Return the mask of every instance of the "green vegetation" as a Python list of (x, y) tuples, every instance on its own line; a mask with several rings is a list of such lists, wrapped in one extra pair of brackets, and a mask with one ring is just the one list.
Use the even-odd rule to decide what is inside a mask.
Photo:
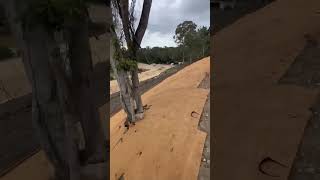
[[(176, 43), (178, 44), (178, 47), (152, 47), (140, 48), (137, 52), (137, 62), (149, 64), (155, 63), (156, 64), (170, 64), (172, 63), (177, 64), (178, 62), (187, 61), (189, 62), (209, 56), (210, 46), (210, 29), (206, 27), (197, 28), (197, 25), (191, 21), (185, 21), (178, 25), (176, 29), (174, 38)], [(135, 62), (128, 59), (128, 52), (125, 48), (120, 48), (120, 44), (114, 44), (118, 48), (121, 53), (115, 51), (115, 59), (120, 60), (117, 68), (129, 70), (128, 69), (138, 68)], [(110, 78), (112, 81), (115, 77), (111, 69), (110, 74)], [(112, 43), (120, 43), (116, 41)], [(121, 55), (124, 57), (117, 57)]]
[(137, 53), (137, 58), (138, 62), (146, 63), (149, 64), (153, 63), (162, 64), (166, 64), (175, 63), (183, 61), (192, 61), (204, 57), (209, 56), (210, 42), (210, 31), (207, 27), (203, 27), (197, 28), (197, 25), (191, 21), (185, 21), (178, 25), (176, 29), (174, 38), (176, 43), (178, 44), (178, 47), (154, 47), (152, 48), (148, 47), (139, 49)]

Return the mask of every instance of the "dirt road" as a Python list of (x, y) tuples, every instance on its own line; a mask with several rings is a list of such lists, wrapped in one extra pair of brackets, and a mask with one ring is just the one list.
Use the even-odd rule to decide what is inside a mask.
[[(214, 44), (213, 56), (215, 63), (212, 70), (215, 77), (213, 84), (214, 89), (213, 98), (214, 105), (213, 112), (213, 132), (212, 136), (213, 142), (213, 178), (220, 180), (242, 179), (249, 180), (267, 180), (272, 179), (271, 175), (278, 176), (278, 180), (285, 180), (288, 176), (307, 122), (312, 114), (309, 110), (319, 93), (318, 89), (311, 89), (291, 84), (279, 84), (278, 82), (304, 47), (308, 36), (320, 38), (320, 1), (316, 0), (305, 1), (297, 0), (278, 0), (254, 13), (245, 16), (216, 34), (213, 38)], [(285, 166), (273, 163), (262, 164), (261, 168), (266, 171), (267, 175), (259, 171), (259, 164), (269, 157), (279, 162)]]

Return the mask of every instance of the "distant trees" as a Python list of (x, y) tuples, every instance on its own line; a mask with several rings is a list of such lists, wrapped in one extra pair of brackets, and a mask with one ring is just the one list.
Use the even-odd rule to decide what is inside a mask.
[(178, 47), (151, 47), (153, 48), (148, 47), (139, 49), (137, 53), (137, 61), (140, 62), (150, 64), (154, 63), (159, 64), (167, 64), (180, 62), (186, 60), (191, 60), (198, 59), (204, 57), (209, 56), (210, 40), (210, 32), (209, 28), (202, 26), (204, 27), (197, 28), (197, 26), (194, 22), (190, 21), (185, 21), (179, 24), (176, 29), (174, 38), (176, 43), (177, 43)]
[(150, 64), (154, 63), (159, 64), (165, 64), (176, 63), (180, 61), (182, 61), (182, 50), (181, 48), (173, 47), (157, 47), (149, 48), (151, 47), (147, 47), (139, 50), (137, 54), (137, 58), (139, 62)]
[(209, 55), (210, 38), (210, 33), (208, 28), (203, 26), (197, 29), (197, 25), (194, 22), (190, 21), (184, 21), (178, 25), (176, 29), (174, 39), (180, 49), (181, 47), (183, 54), (183, 62), (187, 56), (190, 62), (192, 60), (196, 58), (203, 57)]

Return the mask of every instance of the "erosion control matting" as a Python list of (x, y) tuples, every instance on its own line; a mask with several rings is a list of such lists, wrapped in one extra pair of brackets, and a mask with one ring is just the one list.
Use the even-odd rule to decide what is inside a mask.
[(198, 129), (198, 124), (209, 90), (198, 88), (202, 80), (210, 70), (210, 58), (205, 58), (188, 66), (162, 82), (144, 94), (142, 98), (144, 103), (152, 107), (145, 112), (145, 118), (129, 128), (129, 131), (123, 126), (125, 117), (124, 111), (121, 111), (113, 116), (110, 123), (110, 135), (111, 139), (110, 144), (110, 168), (110, 179), (117, 180), (122, 176), (126, 179), (134, 180), (149, 179), (174, 179), (193, 180), (197, 179), (206, 133)]
[(286, 72), (304, 47), (307, 41), (305, 35), (317, 36), (320, 29), (320, 16), (318, 12), (320, 8), (320, 0), (311, 0), (307, 2), (299, 0), (277, 0), (261, 9), (240, 19), (213, 36), (214, 46), (212, 50), (215, 64), (212, 70), (215, 74), (213, 84), (213, 114), (212, 121), (213, 125), (212, 138), (214, 142), (213, 146), (213, 179), (224, 180), (240, 179), (245, 180), (269, 180), (274, 179), (283, 180), (287, 179), (289, 173), (304, 131), (305, 126), (311, 115), (309, 110), (318, 94), (317, 90), (289, 84), (278, 84), (279, 80)]
[[(32, 127), (31, 112), (31, 99), (32, 94), (30, 93), (26, 95), (9, 101), (4, 103), (0, 104), (0, 134), (2, 134), (0, 137), (1, 146), (0, 153), (0, 177), (1, 177), (13, 168), (14, 168), (27, 158), (33, 155), (36, 150), (37, 152), (40, 148), (39, 144)], [(156, 85), (165, 79), (174, 74), (186, 66), (188, 64), (177, 66), (166, 71), (157, 76), (142, 82), (140, 88), (143, 93)], [(120, 110), (121, 110), (121, 104), (119, 98), (119, 92), (110, 95), (110, 101), (100, 108), (103, 117), (106, 111), (102, 109), (110, 107), (110, 113), (114, 114)], [(107, 129), (108, 127), (109, 119), (104, 123)], [(103, 89), (99, 87), (98, 89)]]
[[(202, 60), (196, 63), (196, 68), (191, 68), (187, 66), (189, 69), (187, 74), (193, 74), (189, 71), (193, 70), (196, 75), (190, 81), (190, 76), (183, 74), (181, 74), (191, 82), (180, 81), (185, 83), (183, 84), (178, 83), (181, 79), (177, 78), (180, 71), (176, 74), (168, 78), (171, 82), (173, 81), (172, 85), (173, 89), (162, 88), (162, 83), (167, 84), (169, 83), (164, 83), (166, 80), (161, 83), (157, 85), (153, 88), (153, 92), (158, 92), (156, 95), (151, 93), (147, 93), (143, 96), (143, 100), (147, 100), (144, 102), (149, 104), (150, 109), (146, 112), (146, 119), (136, 124), (136, 128), (137, 128), (146, 122), (146, 126), (150, 126), (150, 121), (147, 121), (153, 113), (159, 113), (153, 110), (154, 108), (158, 109), (159, 105), (162, 113), (165, 109), (170, 109), (170, 117), (174, 116), (178, 119), (184, 119), (188, 117), (194, 128), (189, 135), (193, 137), (190, 139), (195, 139), (199, 141), (193, 141), (192, 147), (196, 150), (194, 156), (189, 154), (190, 159), (196, 162), (189, 163), (191, 170), (188, 169), (187, 172), (192, 172), (194, 177), (196, 177), (198, 172), (202, 150), (203, 143), (205, 138), (205, 133), (200, 131), (196, 130), (198, 125), (197, 122), (200, 117), (196, 116), (196, 118), (191, 118), (191, 112), (196, 110), (200, 115), (202, 110), (201, 103), (203, 107), (208, 91), (203, 89), (198, 88), (197, 89), (198, 85), (205, 76), (205, 72), (209, 72), (209, 60), (205, 61), (206, 63)], [(52, 172), (50, 166), (47, 161), (43, 152), (44, 151), (39, 152), (24, 161), (9, 172), (0, 178), (2, 180), (32, 179), (41, 180), (49, 180), (50, 173)], [(153, 99), (161, 98), (165, 98), (167, 96), (160, 95), (162, 90), (169, 93), (171, 91), (175, 93), (175, 96), (178, 96), (179, 92), (183, 93), (187, 90), (183, 87), (196, 87), (189, 92), (185, 93), (186, 95), (184, 97), (191, 93), (189, 101), (176, 101), (179, 103), (173, 103), (174, 106), (169, 106), (172, 104), (162, 101), (162, 104), (158, 104), (153, 105), (149, 103), (154, 101)], [(195, 103), (190, 110), (186, 116), (179, 117), (179, 112), (176, 117), (174, 109), (183, 109), (185, 102), (192, 104), (189, 102)], [(172, 143), (177, 143), (177, 148), (177, 150), (185, 143), (186, 138), (178, 138), (178, 144), (176, 138)], [(171, 124), (175, 127), (179, 129), (180, 128), (188, 130), (184, 128), (184, 123), (182, 120), (181, 124)], [(173, 146), (168, 150), (172, 153), (178, 153)], [(143, 157), (149, 151), (141, 151), (141, 157)], [(181, 131), (176, 131), (179, 132), (176, 137), (180, 137)], [(155, 138), (153, 144), (160, 140)], [(170, 130), (170, 128), (163, 128), (164, 131)], [(151, 130), (151, 126), (147, 128), (141, 128), (143, 129), (147, 129)], [(115, 127), (113, 125), (116, 123), (111, 123), (111, 127)], [(171, 97), (171, 102), (175, 99)], [(161, 118), (165, 118), (167, 116), (161, 116)], [(176, 162), (181, 162), (178, 158)], [(189, 131), (193, 128), (188, 127)], [(116, 117), (121, 118), (121, 116), (113, 116)], [(120, 121), (116, 122), (122, 125)], [(151, 143), (150, 145), (151, 149), (153, 146)], [(182, 170), (181, 168), (186, 166), (181, 166), (180, 170)], [(158, 124), (154, 124), (155, 126), (160, 125)], [(139, 131), (134, 131), (135, 134)], [(121, 110), (119, 114), (123, 113)], [(136, 153), (140, 154), (140, 151)], [(179, 91), (180, 88), (182, 91)], [(162, 140), (159, 141), (163, 142)]]

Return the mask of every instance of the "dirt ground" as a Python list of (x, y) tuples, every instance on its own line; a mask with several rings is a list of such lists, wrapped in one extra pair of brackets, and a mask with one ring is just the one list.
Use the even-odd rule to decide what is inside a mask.
[[(313, 114), (309, 110), (319, 94), (318, 90), (290, 84), (282, 84), (278, 83), (304, 47), (308, 39), (305, 34), (315, 37), (319, 37), (320, 28), (319, 19), (320, 2), (316, 0), (306, 2), (299, 0), (277, 0), (261, 9), (240, 19), (231, 25), (216, 33), (213, 38), (215, 45), (213, 55), (215, 64), (212, 70), (214, 74), (213, 113), (213, 130), (211, 135), (213, 140), (213, 174), (213, 179), (241, 179), (252, 180), (259, 179), (263, 180), (273, 179), (273, 175), (280, 179), (287, 179), (307, 123)], [(269, 157), (277, 162), (268, 161)]]
[[(51, 170), (50, 166), (45, 158), (45, 157), (42, 151), (40, 151), (40, 152), (36, 154), (29, 158), (21, 164), (11, 171), (2, 177), (1, 176), (1, 180), (12, 180), (21, 179), (22, 177), (26, 179), (31, 179), (48, 180), (51, 172)], [(201, 159), (201, 155), (202, 149), (201, 147), (199, 150), (198, 156), (199, 156), (198, 162), (200, 163)], [(198, 81), (200, 82), (202, 78), (206, 76), (203, 73), (203, 77), (199, 77)], [(195, 174), (198, 173), (197, 168), (193, 169), (193, 170)], [(159, 89), (159, 86), (161, 87), (161, 85), (158, 85), (153, 88)], [(201, 112), (202, 107), (198, 110), (196, 111)], [(207, 67), (206, 71), (208, 71), (209, 66), (205, 66)], [(172, 75), (170, 78), (176, 79)], [(205, 99), (202, 99), (204, 104)], [(203, 142), (205, 137), (206, 136), (203, 136)], [(203, 91), (199, 89), (200, 93), (201, 92)], [(197, 100), (201, 100), (201, 97), (200, 99)]]
[(198, 175), (206, 134), (198, 129), (199, 121), (209, 90), (197, 87), (210, 71), (209, 65), (210, 61), (209, 58), (205, 58), (183, 69), (159, 84), (144, 94), (142, 98), (144, 103), (151, 106), (146, 112), (144, 120), (138, 122), (128, 130), (123, 126), (125, 116), (123, 110), (113, 116), (110, 123), (110, 143), (111, 147), (110, 154), (111, 161), (110, 162), (110, 179), (117, 179), (122, 176), (127, 179), (196, 179)]

